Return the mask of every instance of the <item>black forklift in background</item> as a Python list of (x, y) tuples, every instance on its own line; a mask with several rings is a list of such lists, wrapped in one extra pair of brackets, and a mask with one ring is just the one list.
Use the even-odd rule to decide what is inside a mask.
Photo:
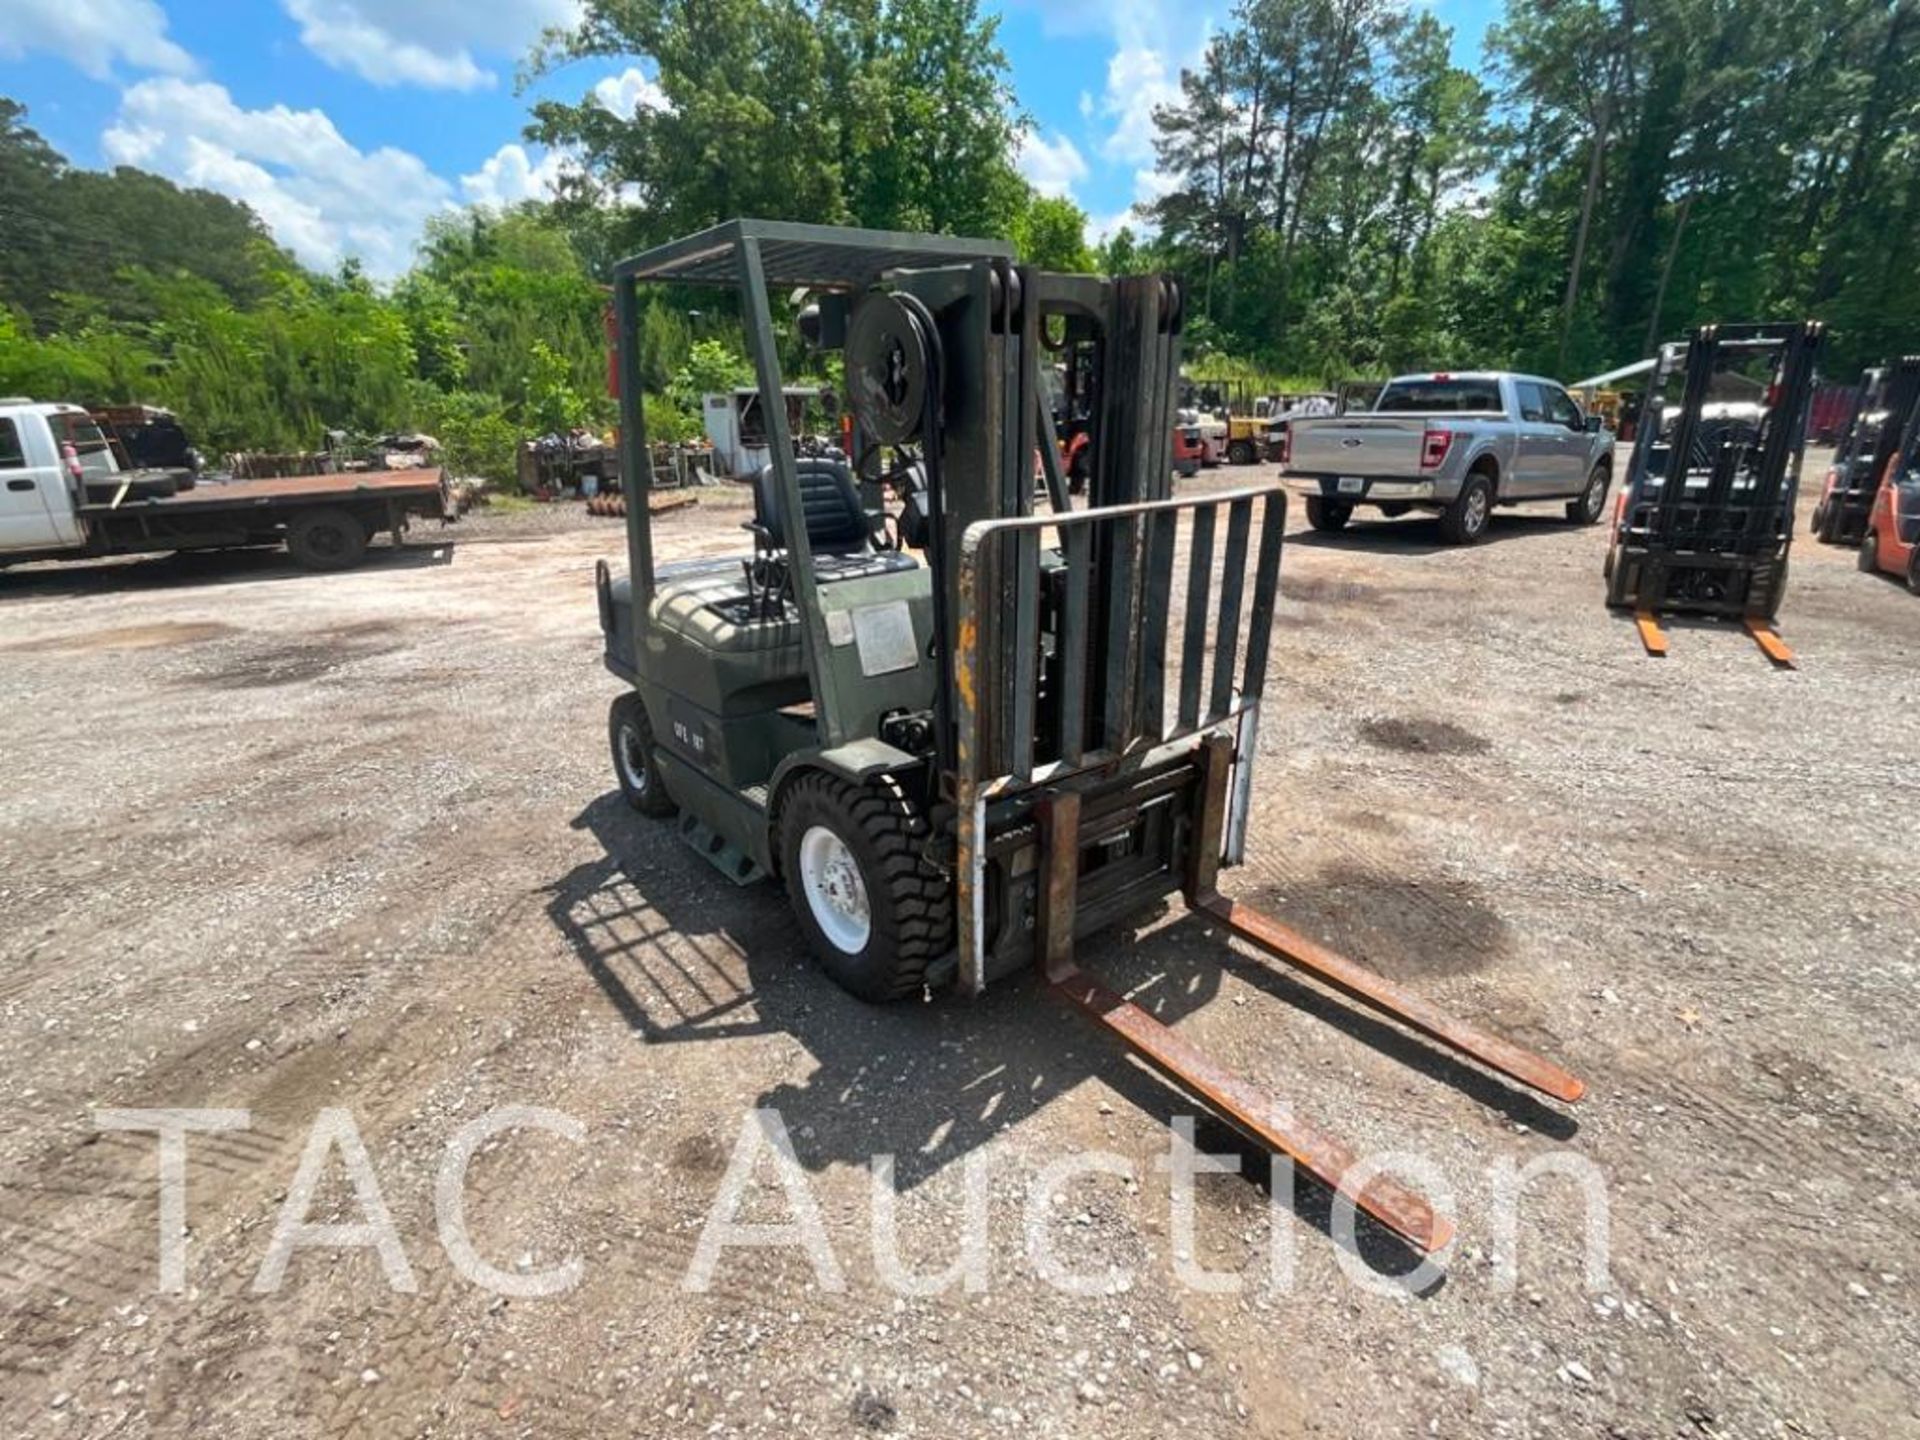
[[(1216, 876), (1244, 854), (1287, 500), (1274, 484), (1174, 499), (1168, 465), (1185, 296), (1171, 277), (1060, 275), (1022, 266), (998, 243), (738, 219), (622, 262), (614, 276), (626, 474), (646, 478), (636, 287), (644, 282), (736, 286), (761, 394), (777, 398), (784, 386), (770, 295), (811, 294), (798, 323), (813, 344), (841, 353), (860, 454), (878, 445), (885, 505), (867, 506), (844, 460), (796, 456), (780, 405), (767, 404), (771, 461), (755, 479), (750, 554), (656, 566), (645, 497), (627, 506), (629, 575), (596, 572), (607, 667), (628, 685), (609, 714), (612, 758), (623, 793), (641, 813), (667, 818), (732, 881), (782, 880), (800, 931), (825, 972), (853, 994), (877, 1002), (953, 987), (970, 996), (1023, 968), (1039, 969), (1043, 985), (1253, 1139), (1285, 1155), (1422, 1252), (1446, 1245), (1452, 1223), (1391, 1178), (1355, 1179), (1351, 1153), (1074, 964), (1077, 940), (1177, 892), (1204, 920), (1424, 1037), (1562, 1102), (1579, 1098), (1582, 1082), (1217, 892)], [(1045, 381), (1049, 333), (1095, 350), (1086, 502), (1072, 503)], [(1185, 551), (1184, 615), (1175, 623), (1176, 562)]]
[(1632, 611), (1646, 652), (1665, 657), (1669, 641), (1659, 621), (1662, 614), (1685, 613), (1739, 619), (1774, 664), (1791, 669), (1795, 659), (1773, 626), (1786, 588), (1793, 511), (1818, 354), (1825, 330), (1818, 321), (1781, 324), (1711, 325), (1696, 329), (1687, 342), (1663, 345), (1650, 373), (1604, 569), (1609, 607)]
[(1812, 516), (1812, 533), (1820, 543), (1856, 547), (1863, 539), (1879, 485), (1920, 402), (1920, 355), (1910, 355), (1865, 371)]

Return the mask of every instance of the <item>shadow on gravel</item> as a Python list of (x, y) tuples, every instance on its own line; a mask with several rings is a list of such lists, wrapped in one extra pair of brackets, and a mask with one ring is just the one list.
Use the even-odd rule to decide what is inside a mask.
[[(1473, 548), (1453, 544), (1441, 538), (1437, 518), (1423, 514), (1397, 519), (1363, 519), (1358, 513), (1344, 530), (1330, 533), (1305, 528), (1288, 532), (1286, 544), (1317, 548), (1362, 550), (1382, 553), (1421, 556)], [(1495, 511), (1481, 546), (1541, 539), (1579, 529), (1560, 515), (1532, 514)]]
[[(663, 1046), (786, 1033), (802, 1047), (815, 1068), (801, 1081), (783, 1081), (754, 1102), (780, 1111), (806, 1168), (866, 1167), (878, 1153), (895, 1156), (895, 1186), (912, 1190), (1091, 1079), (1163, 1124), (1180, 1115), (1196, 1115), (1199, 1144), (1208, 1152), (1240, 1155), (1242, 1174), (1270, 1193), (1270, 1157), (1048, 997), (1032, 975), (1001, 982), (972, 1004), (945, 997), (876, 1008), (847, 996), (810, 965), (782, 892), (771, 884), (736, 890), (682, 843), (670, 825), (642, 819), (613, 792), (590, 804), (573, 823), (597, 837), (605, 855), (577, 866), (548, 890), (548, 917), (615, 1009), (644, 1043)], [(1228, 969), (1292, 1007), (1274, 1012), (1279, 1030), (1322, 1022), (1548, 1136), (1565, 1137), (1577, 1128), (1554, 1111), (1397, 1030), (1226, 946), (1208, 925), (1185, 919), (1141, 938), (1119, 927), (1081, 942), (1084, 966), (1167, 1024), (1175, 1024), (1214, 1001)], [(1361, 1217), (1356, 1250), (1383, 1274), (1406, 1273), (1420, 1258), (1396, 1237)], [(1302, 1221), (1333, 1239), (1331, 1195), (1312, 1183), (1296, 1184), (1290, 1206)], [(1280, 1096), (1307, 1123), (1322, 1122), (1314, 1095)], [(712, 1168), (716, 1155), (685, 1155), (688, 1168)]]
[[(0, 571), (0, 601), (10, 596), (51, 597), (110, 592), (122, 593), (275, 580), (322, 579), (326, 576), (299, 567), (279, 546), (242, 549), (176, 552), (131, 560), (104, 559), (90, 562), (50, 562)], [(373, 544), (358, 570), (407, 570), (450, 566), (454, 560), (454, 541), (415, 539), (397, 548), (387, 544)]]

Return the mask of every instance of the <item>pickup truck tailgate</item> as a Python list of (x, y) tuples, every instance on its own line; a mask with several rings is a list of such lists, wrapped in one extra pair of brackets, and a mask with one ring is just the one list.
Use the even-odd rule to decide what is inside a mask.
[(1347, 416), (1296, 420), (1292, 426), (1291, 450), (1287, 468), (1290, 473), (1306, 475), (1358, 475), (1373, 478), (1392, 477), (1421, 478), (1422, 439), (1429, 422), (1424, 417)]

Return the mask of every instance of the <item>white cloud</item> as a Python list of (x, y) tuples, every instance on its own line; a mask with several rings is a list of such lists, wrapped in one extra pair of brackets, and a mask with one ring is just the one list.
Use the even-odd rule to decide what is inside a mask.
[(1073, 186), (1088, 177), (1089, 167), (1081, 152), (1068, 137), (1061, 135), (1050, 141), (1040, 132), (1029, 130), (1019, 136), (1015, 162), (1019, 173), (1042, 195), (1053, 197), (1071, 197)]
[(1149, 167), (1143, 167), (1134, 172), (1134, 196), (1136, 204), (1148, 205), (1172, 193), (1179, 188), (1181, 182), (1179, 176)]
[(126, 90), (115, 122), (102, 136), (102, 149), (110, 160), (153, 170), (182, 183), (217, 191), (248, 203), (271, 228), (276, 239), (309, 265), (329, 269), (348, 256), (357, 256), (375, 278), (391, 278), (407, 268), (425, 219), (451, 202), (450, 187), (414, 154), (388, 147), (363, 152), (344, 139), (325, 112), (276, 106), (259, 110), (242, 110), (221, 85), (152, 78)]
[(0, 22), (0, 58), (21, 59), (34, 50), (66, 60), (95, 80), (109, 80), (116, 61), (136, 70), (188, 75), (196, 68), (191, 56), (166, 36), (167, 18), (156, 0), (9, 0), (7, 18)]
[(1102, 145), (1102, 155), (1112, 160), (1127, 163), (1150, 162), (1155, 155), (1153, 112), (1158, 107), (1177, 103), (1181, 97), (1177, 66), (1171, 62), (1165, 52), (1141, 40), (1123, 40), (1109, 60), (1105, 93), (1100, 105), (1100, 113), (1113, 121), (1113, 127)]
[(498, 77), (475, 54), (518, 58), (535, 43), (543, 27), (576, 23), (580, 15), (580, 0), (282, 0), (285, 9), (300, 24), (302, 42), (326, 63), (382, 86), (409, 85), (440, 89), (471, 90), (496, 85)]
[(576, 168), (567, 155), (557, 150), (549, 150), (537, 161), (533, 160), (527, 149), (514, 142), (502, 146), (483, 163), (479, 171), (460, 177), (461, 190), (469, 202), (504, 209), (528, 200), (549, 200), (553, 198), (559, 180)]
[(664, 92), (657, 83), (636, 67), (630, 67), (618, 75), (604, 78), (593, 87), (593, 95), (605, 109), (622, 118), (629, 118), (642, 109), (667, 110), (672, 108)]
[(1137, 237), (1140, 233), (1140, 227), (1129, 208), (1110, 214), (1089, 217), (1086, 228), (1088, 244), (1097, 245), (1104, 244), (1120, 229), (1124, 227), (1132, 229)]

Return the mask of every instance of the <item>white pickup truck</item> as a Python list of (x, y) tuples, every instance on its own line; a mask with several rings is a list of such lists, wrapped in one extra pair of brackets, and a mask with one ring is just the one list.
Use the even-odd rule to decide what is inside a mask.
[(0, 567), (35, 560), (78, 560), (111, 555), (281, 545), (306, 569), (343, 569), (363, 559), (370, 539), (385, 529), (398, 540), (412, 516), (455, 519), (455, 509), (438, 470), (360, 472), (259, 480), (198, 480), (187, 470), (123, 470), (90, 412), (75, 405), (0, 398)]
[(1386, 383), (1370, 411), (1292, 422), (1281, 451), (1288, 489), (1305, 497), (1309, 523), (1322, 532), (1342, 529), (1360, 504), (1375, 506), (1390, 518), (1416, 509), (1438, 513), (1442, 537), (1455, 544), (1475, 543), (1485, 537), (1494, 505), (1564, 499), (1569, 521), (1592, 525), (1602, 518), (1611, 471), (1614, 439), (1596, 417), (1586, 416), (1564, 387), (1543, 377), (1501, 372), (1402, 375)]

